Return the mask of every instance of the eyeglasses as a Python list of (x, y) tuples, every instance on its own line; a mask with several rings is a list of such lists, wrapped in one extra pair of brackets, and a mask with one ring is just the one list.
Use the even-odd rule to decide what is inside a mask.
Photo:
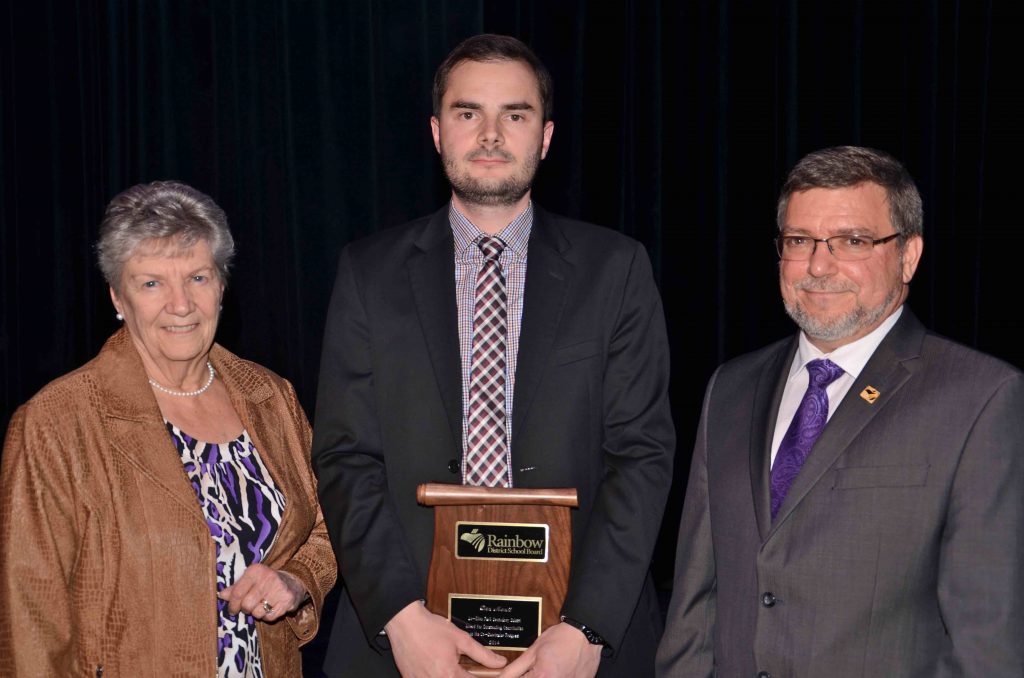
[(900, 233), (894, 233), (886, 237), (878, 238), (856, 235), (838, 235), (823, 239), (814, 238), (802, 235), (783, 235), (775, 238), (776, 249), (781, 259), (787, 261), (805, 261), (811, 258), (816, 249), (817, 243), (825, 243), (831, 253), (837, 260), (846, 261), (863, 260), (869, 258), (873, 250), (874, 246), (886, 243), (900, 236)]

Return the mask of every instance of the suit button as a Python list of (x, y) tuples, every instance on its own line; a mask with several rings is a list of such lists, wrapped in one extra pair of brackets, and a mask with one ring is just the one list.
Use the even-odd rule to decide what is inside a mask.
[(771, 678), (771, 674), (770, 673), (765, 671), (762, 671), (757, 674), (757, 678)]
[(459, 473), (460, 469), (460, 465), (457, 459), (453, 459), (448, 462), (448, 469), (450, 473), (455, 474)]
[(763, 592), (761, 600), (762, 605), (766, 608), (770, 608), (774, 606), (776, 602), (776, 597), (770, 592)]

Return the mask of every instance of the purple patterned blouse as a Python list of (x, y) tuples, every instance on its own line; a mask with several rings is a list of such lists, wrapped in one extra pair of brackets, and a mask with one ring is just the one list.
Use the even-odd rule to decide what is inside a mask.
[[(262, 561), (273, 543), (283, 514), (285, 499), (276, 486), (245, 430), (234, 440), (224, 443), (209, 443), (196, 440), (167, 421), (167, 426), (203, 512), (216, 548), (217, 590), (221, 591), (238, 580), (249, 565)], [(228, 615), (226, 602), (218, 599), (218, 678), (263, 678), (256, 624), (251, 614)]]

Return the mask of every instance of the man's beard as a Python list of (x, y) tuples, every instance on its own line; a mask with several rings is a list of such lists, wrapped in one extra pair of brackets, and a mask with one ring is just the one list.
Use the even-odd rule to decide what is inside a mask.
[[(541, 148), (539, 144), (535, 153), (526, 158), (518, 171), (507, 177), (499, 180), (481, 179), (470, 176), (468, 172), (462, 171), (456, 162), (442, 150), (441, 159), (447, 177), (454, 193), (463, 203), (482, 206), (509, 206), (514, 204), (529, 192), (541, 158)], [(465, 156), (466, 163), (478, 158), (498, 158), (511, 162), (515, 161), (514, 156), (504, 150), (496, 149), (490, 151), (479, 149)]]
[[(853, 309), (838, 317), (826, 318), (815, 317), (806, 312), (798, 302), (783, 299), (786, 312), (809, 338), (829, 342), (834, 342), (853, 336), (861, 329), (873, 326), (880, 322), (902, 292), (904, 286), (898, 280), (889, 291), (884, 300), (877, 307), (869, 308), (857, 303)], [(836, 285), (824, 280), (808, 278), (794, 285), (794, 290), (805, 290), (825, 292), (855, 291), (847, 284)]]

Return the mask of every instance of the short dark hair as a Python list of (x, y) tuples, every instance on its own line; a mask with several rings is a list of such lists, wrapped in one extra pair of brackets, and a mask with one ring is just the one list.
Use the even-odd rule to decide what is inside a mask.
[(812, 152), (801, 159), (788, 175), (777, 204), (777, 228), (782, 229), (789, 199), (793, 193), (806, 191), (815, 188), (845, 188), (868, 182), (877, 184), (885, 189), (893, 227), (901, 236), (901, 242), (912, 236), (923, 235), (923, 211), (921, 198), (913, 179), (903, 165), (891, 155), (875, 149), (853, 146), (839, 146)]
[(110, 286), (119, 291), (123, 264), (142, 248), (150, 245), (171, 246), (186, 250), (202, 240), (208, 243), (221, 282), (226, 285), (229, 268), (235, 252), (234, 241), (224, 212), (209, 196), (186, 184), (174, 181), (155, 181), (130, 187), (113, 198), (106, 208), (96, 248), (99, 268)]
[(451, 71), (463, 61), (485, 62), (492, 61), (519, 61), (525, 63), (533, 72), (537, 80), (545, 123), (553, 118), (553, 83), (550, 73), (532, 50), (524, 43), (513, 37), (494, 34), (479, 34), (466, 39), (453, 49), (437, 69), (434, 77), (432, 93), (433, 115), (440, 116), (441, 105)]

